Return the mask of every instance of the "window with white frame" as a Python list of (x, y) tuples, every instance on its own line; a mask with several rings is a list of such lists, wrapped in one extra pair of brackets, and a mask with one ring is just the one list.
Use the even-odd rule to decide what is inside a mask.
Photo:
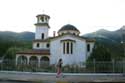
[(64, 41), (63, 44), (63, 54), (73, 54), (73, 42), (71, 41)]

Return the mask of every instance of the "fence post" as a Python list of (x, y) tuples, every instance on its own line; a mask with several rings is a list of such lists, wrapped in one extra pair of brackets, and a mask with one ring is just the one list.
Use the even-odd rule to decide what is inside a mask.
[(112, 60), (112, 71), (114, 74), (115, 70), (115, 63), (113, 62), (115, 62), (113, 58)]
[(94, 74), (96, 71), (96, 67), (95, 66), (96, 62), (94, 58), (93, 60), (94, 70)]
[(125, 73), (125, 63), (124, 58), (122, 62), (123, 66), (123, 73)]
[(0, 63), (0, 71), (2, 71), (2, 63)]

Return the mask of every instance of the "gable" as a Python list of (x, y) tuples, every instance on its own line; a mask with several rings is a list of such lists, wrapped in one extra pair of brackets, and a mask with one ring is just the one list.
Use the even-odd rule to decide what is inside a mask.
[(79, 36), (68, 34), (64, 35), (63, 35), (55, 37), (56, 38), (51, 39), (51, 41), (62, 40), (60, 41), (67, 40), (76, 41), (74, 40), (86, 41), (86, 39)]

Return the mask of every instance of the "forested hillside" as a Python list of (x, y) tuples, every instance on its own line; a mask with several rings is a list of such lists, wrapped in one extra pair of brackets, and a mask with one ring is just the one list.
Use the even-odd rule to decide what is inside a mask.
[[(115, 31), (110, 31), (103, 29), (101, 29), (95, 32), (83, 35), (85, 37), (91, 38), (95, 38), (96, 39), (96, 43), (98, 43), (104, 46), (104, 47), (109, 49), (111, 54), (112, 58), (118, 59), (122, 59), (120, 58), (124, 57), (124, 52), (125, 44), (124, 46), (125, 43), (125, 26), (124, 26), (119, 29)], [(120, 43), (123, 42), (124, 42), (124, 43)]]
[(14, 50), (16, 51), (18, 49), (31, 49), (31, 48), (32, 44), (31, 46), (32, 40), (33, 40), (35, 35), (33, 34), (35, 33), (29, 32), (23, 32), (19, 33), (7, 31), (3, 31), (3, 33), (1, 30), (0, 35), (0, 57), (7, 55), (8, 51), (11, 49), (13, 52), (12, 48), (16, 48)]

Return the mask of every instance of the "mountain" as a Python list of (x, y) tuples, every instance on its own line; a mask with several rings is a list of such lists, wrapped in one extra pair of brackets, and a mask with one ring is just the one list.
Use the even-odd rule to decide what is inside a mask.
[(103, 29), (101, 29), (95, 32), (90, 33), (83, 35), (83, 36), (91, 38), (101, 39), (105, 39), (111, 41), (109, 42), (119, 43), (124, 40), (125, 42), (125, 26), (124, 26), (119, 29), (115, 31), (110, 31)]
[(17, 47), (15, 48), (21, 48), (26, 49), (24, 48), (31, 49), (32, 47), (32, 40), (34, 39), (35, 35), (33, 32), (23, 32), (19, 33), (8, 31), (0, 31), (0, 57), (4, 56), (5, 54), (6, 56), (6, 52), (7, 53), (9, 49)]
[(97, 43), (99, 43), (103, 45), (109, 49), (110, 50), (113, 57), (113, 58), (117, 58), (115, 57), (119, 58), (119, 57), (124, 55), (123, 43), (122, 45), (121, 42), (121, 41), (125, 42), (125, 26), (124, 26), (119, 29), (115, 31), (110, 31), (103, 29), (101, 29), (95, 32), (90, 33), (83, 35), (84, 37), (91, 38), (95, 38)]
[(23, 41), (30, 41), (34, 39), (35, 38), (35, 34), (32, 32), (23, 32), (19, 33), (8, 31), (0, 31), (0, 40), (6, 40), (10, 41), (8, 40), (12, 41), (10, 40), (15, 41), (13, 40), (20, 41), (20, 40)]

